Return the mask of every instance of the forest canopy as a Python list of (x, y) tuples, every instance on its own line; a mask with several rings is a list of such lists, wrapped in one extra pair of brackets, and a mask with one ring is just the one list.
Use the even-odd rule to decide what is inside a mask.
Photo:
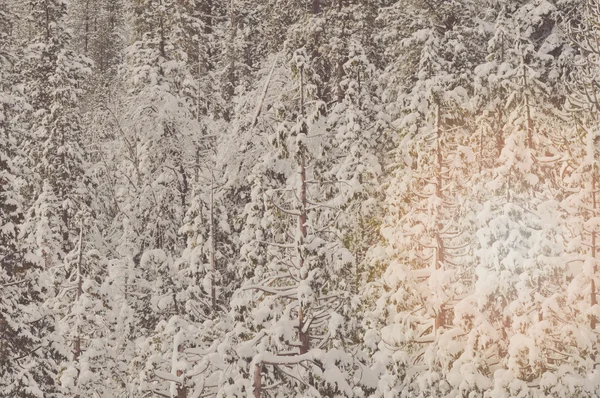
[(117, 397), (220, 398), (348, 397), (403, 398), (591, 398), (600, 396), (600, 121), (600, 0), (0, 0), (0, 398), (108, 398)]

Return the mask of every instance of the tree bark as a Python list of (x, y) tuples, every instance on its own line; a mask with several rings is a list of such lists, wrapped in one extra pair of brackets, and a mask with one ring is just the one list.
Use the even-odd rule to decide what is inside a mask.
[[(82, 287), (83, 283), (82, 277), (83, 243), (83, 219), (82, 219), (80, 228), (79, 245), (79, 249), (77, 265), (77, 280), (76, 301), (78, 304), (83, 293)], [(82, 352), (81, 345), (81, 334), (80, 321), (81, 320), (77, 319), (76, 332), (76, 336), (74, 344), (73, 358), (73, 362), (77, 362), (80, 357)], [(77, 377), (74, 382), (75, 388), (78, 384), (78, 379), (80, 372), (80, 368), (78, 364), (77, 369)], [(79, 398), (78, 393), (74, 398)]]
[(260, 398), (261, 394), (262, 386), (261, 380), (262, 374), (262, 363), (258, 363), (254, 365), (253, 386), (253, 397), (256, 398)]
[(526, 119), (527, 123), (526, 127), (527, 129), (527, 147), (530, 149), (534, 149), (533, 138), (533, 133), (534, 125), (533, 120), (531, 116), (531, 112), (530, 108), (528, 90), (528, 85), (525, 60), (524, 56), (522, 56), (522, 64), (523, 82), (524, 94), (526, 113)]
[[(178, 385), (177, 390), (177, 398), (187, 398), (187, 388), (185, 385), (185, 378), (183, 378), (181, 384)], [(182, 344), (178, 345), (177, 350), (179, 354), (183, 353), (184, 349)], [(183, 371), (181, 370), (177, 370), (176, 375), (177, 373), (177, 377), (181, 377), (183, 375)]]
[[(591, 237), (591, 254), (594, 262), (592, 279), (591, 281), (590, 302), (591, 306), (597, 305), (597, 298), (595, 282), (595, 276), (597, 271), (596, 258), (596, 232), (592, 230)], [(592, 176), (592, 209), (593, 213), (592, 216), (595, 217), (596, 215), (597, 201), (596, 196), (596, 173), (594, 169)], [(595, 331), (597, 324), (597, 320), (596, 316), (592, 315), (590, 321), (590, 328)]]
[[(227, 79), (224, 92), (226, 101), (230, 102), (234, 96), (236, 83), (236, 60), (235, 41), (237, 34), (237, 25), (233, 3), (231, 0), (229, 14), (229, 21), (230, 27), (228, 47), (228, 56)], [(226, 121), (230, 121), (232, 116), (232, 106), (228, 105), (224, 113), (224, 118)]]
[[(443, 178), (443, 164), (442, 141), (441, 113), (439, 101), (436, 101), (436, 182), (436, 195), (439, 200), (442, 200)], [(444, 261), (444, 246), (443, 239), (441, 235), (442, 226), (440, 222), (436, 222), (437, 224), (434, 238), (436, 242), (435, 253), (435, 270), (439, 270), (441, 268)], [(434, 331), (437, 332), (439, 328), (444, 327), (445, 311), (442, 307), (436, 315), (434, 323)]]
[[(306, 168), (304, 154), (301, 153), (299, 162), (301, 183), (300, 188), (300, 199), (301, 203), (300, 214), (298, 217), (298, 223), (299, 231), (302, 237), (301, 245), (304, 245), (307, 235), (307, 229), (306, 225), (307, 219), (307, 195)], [(305, 312), (301, 302), (300, 304), (299, 309), (298, 337), (301, 345), (300, 348), (300, 354), (308, 353), (309, 345), (309, 337), (308, 330), (304, 330), (305, 322)], [(302, 122), (306, 128), (305, 120), (304, 99), (304, 91), (303, 68), (300, 68), (300, 73), (301, 83), (300, 87), (301, 93), (301, 114)], [(303, 250), (299, 248), (300, 269), (304, 268)]]
[(215, 314), (217, 309), (215, 279), (216, 281), (216, 260), (215, 256), (216, 250), (215, 229), (214, 212), (214, 174), (211, 177), (211, 194), (210, 223), (211, 251), (210, 255), (211, 269), (211, 291), (212, 309)]

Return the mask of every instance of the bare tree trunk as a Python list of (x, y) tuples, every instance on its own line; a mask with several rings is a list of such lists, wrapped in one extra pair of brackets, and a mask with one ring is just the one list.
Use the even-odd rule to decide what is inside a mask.
[[(227, 78), (225, 90), (225, 99), (229, 102), (234, 97), (236, 82), (236, 60), (235, 41), (237, 34), (237, 25), (233, 3), (232, 0), (230, 4), (229, 16), (230, 30), (228, 47), (228, 57)], [(228, 106), (225, 112), (224, 117), (227, 122), (232, 118), (231, 106)]]
[(180, 193), (180, 197), (181, 205), (183, 209), (187, 208), (186, 200), (189, 190), (189, 186), (186, 172), (182, 164), (180, 164), (179, 172), (180, 172), (182, 179), (182, 188)]
[(534, 126), (531, 114), (528, 91), (528, 85), (526, 65), (524, 56), (522, 56), (522, 68), (523, 78), (524, 96), (526, 112), (527, 126), (526, 125), (527, 131), (527, 147), (531, 149), (535, 148), (534, 147), (533, 142), (533, 132)]
[(49, 5), (45, 2), (44, 1), (45, 17), (45, 22), (46, 38), (46, 42), (49, 42), (51, 34), (50, 25), (50, 20)]
[[(595, 282), (595, 276), (597, 271), (596, 258), (596, 233), (594, 229), (591, 234), (591, 254), (594, 262), (592, 279), (591, 283), (590, 302), (591, 306), (595, 306), (597, 303), (597, 298)], [(594, 169), (592, 176), (592, 210), (593, 212), (592, 217), (596, 216), (597, 201), (596, 196), (596, 172)], [(590, 321), (590, 326), (592, 330), (595, 330), (597, 325), (597, 320), (596, 316), (592, 315)]]
[[(185, 385), (185, 378), (183, 378), (181, 383), (177, 388), (177, 398), (187, 398), (187, 388)], [(183, 353), (184, 349), (182, 344), (178, 345), (177, 350), (179, 354)], [(183, 375), (183, 371), (181, 370), (177, 370), (177, 377), (181, 377)]]
[(341, 58), (337, 63), (337, 101), (338, 103), (342, 103), (344, 98), (344, 91), (342, 85), (342, 81), (344, 77), (345, 74), (343, 66), (343, 62)]
[(261, 394), (262, 386), (261, 380), (262, 374), (262, 363), (258, 363), (254, 365), (253, 386), (253, 397), (256, 398), (260, 398)]
[[(300, 214), (298, 217), (298, 224), (299, 230), (302, 236), (302, 244), (304, 244), (307, 236), (307, 229), (306, 225), (307, 219), (307, 195), (306, 172), (306, 166), (303, 152), (300, 157), (300, 178), (301, 182), (300, 191), (300, 199), (301, 203)], [(300, 348), (300, 354), (308, 353), (309, 345), (309, 337), (308, 330), (304, 330), (305, 322), (305, 314), (302, 306), (300, 303), (299, 312), (298, 337), (301, 345)], [(300, 71), (301, 86), (300, 84), (301, 96), (301, 117), (304, 123), (305, 112), (304, 107), (304, 90), (303, 69), (301, 66)], [(303, 253), (301, 249), (298, 254), (300, 259), (300, 267), (301, 269), (304, 265)]]
[(86, 1), (85, 6), (85, 18), (84, 29), (85, 33), (84, 40), (84, 55), (88, 56), (89, 38), (89, 1)]
[(216, 282), (216, 260), (215, 256), (216, 250), (215, 229), (214, 210), (214, 174), (211, 173), (211, 193), (210, 224), (210, 233), (211, 241), (210, 245), (211, 249), (210, 257), (211, 267), (211, 289), (212, 309), (215, 314), (217, 309), (216, 292), (215, 284)]
[[(84, 225), (82, 219), (80, 228), (79, 245), (79, 249), (77, 265), (77, 279), (76, 302), (80, 303), (79, 302), (81, 297), (83, 293), (82, 287), (83, 283), (82, 277), (83, 245), (83, 229)], [(81, 355), (82, 350), (81, 347), (81, 331), (79, 322), (78, 318), (76, 328), (76, 336), (74, 344), (73, 359), (74, 363), (78, 361)], [(81, 367), (77, 366), (77, 376), (79, 376)], [(76, 387), (78, 383), (78, 377), (74, 382)], [(79, 398), (79, 395), (76, 395), (75, 398)]]
[[(166, 49), (165, 51), (166, 37), (164, 24), (163, 15), (162, 11), (159, 15), (159, 23), (160, 31), (159, 48), (160, 54), (165, 60), (166, 58)], [(162, 1), (158, 1), (160, 2), (158, 3), (162, 5)]]
[[(439, 101), (436, 101), (436, 181), (436, 195), (439, 201), (442, 199), (443, 179), (443, 165), (442, 142), (441, 113)], [(444, 247), (443, 240), (441, 236), (441, 232), (442, 226), (440, 222), (437, 222), (435, 237), (436, 244), (435, 251), (435, 268), (436, 270), (440, 269), (444, 261)], [(445, 311), (442, 307), (436, 315), (434, 323), (434, 330), (436, 333), (439, 328), (444, 326)]]

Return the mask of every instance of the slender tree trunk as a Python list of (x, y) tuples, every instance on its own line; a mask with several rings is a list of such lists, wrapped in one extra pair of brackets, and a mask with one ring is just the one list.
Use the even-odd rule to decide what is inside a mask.
[(525, 102), (526, 118), (527, 126), (526, 124), (527, 132), (527, 147), (534, 150), (533, 139), (533, 133), (534, 125), (533, 120), (531, 116), (531, 111), (529, 102), (528, 85), (526, 65), (524, 56), (522, 56), (522, 70), (523, 76), (524, 98)]
[(85, 12), (84, 33), (84, 55), (88, 56), (89, 38), (89, 1), (85, 1)]
[[(436, 102), (436, 196), (438, 200), (442, 200), (443, 180), (443, 165), (442, 142), (441, 112), (439, 102)], [(436, 230), (434, 238), (436, 242), (435, 253), (435, 262), (434, 266), (436, 270), (440, 269), (444, 261), (444, 246), (441, 234), (442, 226), (440, 222), (437, 222)], [(434, 331), (437, 332), (439, 328), (444, 326), (445, 311), (442, 307), (435, 317)]]
[(45, 20), (46, 38), (46, 42), (50, 42), (49, 41), (51, 35), (50, 24), (50, 20), (49, 7), (47, 3), (45, 2), (44, 1), (45, 15)]
[(217, 308), (216, 291), (216, 286), (215, 288), (216, 281), (216, 246), (215, 231), (214, 208), (214, 174), (211, 177), (211, 193), (210, 224), (211, 250), (210, 254), (211, 270), (211, 289), (212, 309), (215, 314), (216, 312)]
[(436, 195), (438, 198), (442, 198), (443, 180), (442, 171), (443, 165), (442, 142), (441, 115), (440, 105), (439, 102), (436, 102)]
[(344, 91), (342, 85), (342, 83), (345, 73), (344, 74), (343, 62), (341, 58), (337, 63), (337, 81), (338, 79), (337, 86), (337, 101), (338, 103), (342, 103), (344, 98)]
[(183, 166), (184, 165), (180, 165), (179, 171), (181, 175), (182, 179), (182, 187), (180, 195), (180, 199), (181, 203), (183, 209), (187, 208), (186, 200), (189, 190), (189, 186), (188, 182), (187, 175)]
[(260, 398), (262, 389), (261, 376), (262, 378), (262, 363), (258, 363), (254, 365), (253, 384), (253, 397), (256, 398)]
[[(164, 16), (162, 12), (159, 15), (159, 26), (160, 30), (159, 47), (160, 54), (162, 58), (166, 59), (166, 51), (165, 47), (166, 37), (163, 18)], [(162, 1), (158, 1), (160, 2), (158, 3), (162, 5)]]
[[(177, 398), (187, 398), (187, 388), (185, 385), (185, 378), (183, 378), (181, 383), (177, 387)], [(178, 344), (177, 350), (180, 355), (183, 353), (184, 349), (182, 344)], [(177, 373), (177, 377), (182, 377), (183, 373), (183, 371), (181, 370), (177, 370), (176, 375)]]
[[(591, 255), (594, 261), (593, 272), (591, 283), (590, 300), (591, 307), (597, 305), (597, 298), (595, 282), (595, 276), (597, 271), (596, 258), (596, 233), (594, 229), (591, 234)], [(596, 174), (595, 169), (592, 174), (592, 210), (593, 212), (592, 217), (596, 217), (597, 200), (596, 197)], [(590, 326), (592, 330), (595, 330), (597, 325), (597, 320), (596, 316), (592, 315), (590, 321)]]
[[(82, 219), (80, 228), (79, 245), (79, 250), (77, 264), (77, 279), (76, 302), (79, 303), (83, 292), (82, 286), (83, 286), (82, 272), (83, 250), (83, 219)], [(73, 359), (74, 362), (78, 362), (82, 352), (81, 345), (81, 329), (79, 315), (77, 318), (76, 332), (76, 336), (74, 344)], [(77, 365), (77, 377), (80, 373), (80, 367), (81, 366)], [(77, 386), (78, 382), (78, 376), (75, 380), (74, 385)], [(79, 398), (78, 393), (74, 398)]]
[[(235, 42), (237, 34), (237, 25), (233, 3), (232, 0), (230, 4), (229, 16), (230, 30), (228, 48), (228, 57), (227, 78), (225, 90), (225, 98), (227, 102), (230, 102), (234, 96), (236, 83), (236, 55)], [(226, 121), (231, 120), (232, 114), (232, 108), (231, 104), (228, 104), (224, 117)]]
[[(70, 251), (69, 232), (70, 227), (69, 223), (70, 219), (67, 207), (63, 207), (61, 216), (62, 220), (62, 227), (64, 228), (62, 232), (62, 249), (65, 255)], [(61, 184), (58, 189), (60, 197), (59, 198), (62, 203), (66, 198), (67, 194), (64, 183), (69, 178), (65, 175), (61, 175), (60, 178), (62, 179)], [(66, 168), (67, 164), (66, 159), (66, 155), (64, 151), (62, 151), (60, 157), (60, 161), (62, 165)], [(65, 135), (63, 132), (61, 135), (61, 144), (64, 149), (66, 144)]]
[[(298, 225), (302, 240), (301, 244), (304, 245), (307, 235), (307, 228), (306, 224), (307, 220), (307, 195), (306, 172), (306, 166), (303, 152), (300, 157), (300, 199), (301, 203), (300, 214), (298, 217)], [(308, 353), (309, 345), (309, 337), (308, 330), (305, 330), (305, 316), (304, 309), (300, 303), (299, 313), (298, 336), (301, 345), (300, 348), (300, 354)], [(301, 96), (301, 116), (303, 124), (306, 126), (304, 118), (305, 117), (304, 102), (304, 89), (303, 68), (301, 68), (300, 71), (301, 86), (300, 84)], [(303, 250), (299, 250), (300, 268), (304, 267)]]
[[(306, 166), (304, 157), (302, 157), (300, 166), (301, 190), (301, 210), (299, 218), (299, 228), (303, 238), (302, 243), (304, 245), (307, 235), (307, 229), (306, 225), (307, 219), (307, 213), (306, 176)], [(300, 351), (300, 355), (309, 351), (309, 335), (308, 330), (305, 330), (305, 315), (301, 304), (300, 306), (299, 315), (299, 339), (301, 344)], [(304, 266), (302, 257), (304, 253), (300, 252), (301, 264), (301, 268)]]

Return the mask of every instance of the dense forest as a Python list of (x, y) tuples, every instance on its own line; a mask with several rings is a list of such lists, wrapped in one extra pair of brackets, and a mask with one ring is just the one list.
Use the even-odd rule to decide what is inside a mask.
[(0, 0), (0, 398), (218, 397), (591, 398), (600, 394), (600, 0)]

